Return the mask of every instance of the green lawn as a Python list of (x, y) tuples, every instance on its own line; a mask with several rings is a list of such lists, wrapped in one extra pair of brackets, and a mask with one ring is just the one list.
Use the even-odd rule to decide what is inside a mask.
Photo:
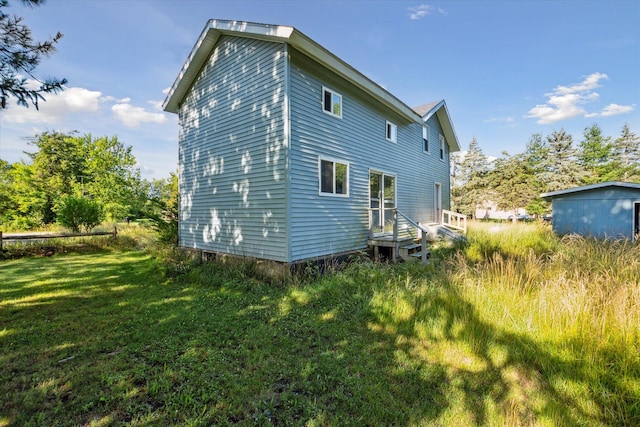
[[(445, 258), (426, 266), (415, 264), (384, 265), (364, 260), (339, 272), (314, 279), (279, 281), (265, 277), (251, 264), (210, 263), (198, 266), (167, 264), (146, 252), (112, 250), (0, 261), (0, 425), (406, 425), (640, 425), (640, 267), (640, 247), (628, 245), (629, 258), (604, 260), (585, 277), (571, 265), (586, 256), (575, 242), (530, 238), (528, 250), (512, 254), (511, 237), (488, 243), (493, 237), (481, 230), (469, 236), (471, 244), (462, 250), (449, 249)], [(587, 290), (602, 274), (616, 307), (609, 306), (602, 292), (593, 297)], [(619, 257), (617, 247), (602, 249)]]

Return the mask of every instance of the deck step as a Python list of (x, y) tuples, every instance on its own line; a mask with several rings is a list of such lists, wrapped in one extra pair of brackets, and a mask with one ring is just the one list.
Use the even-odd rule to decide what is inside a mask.
[[(415, 252), (417, 253), (413, 253), (409, 256), (414, 257), (420, 259), (422, 258), (422, 252)], [(429, 259), (430, 259), (431, 253), (430, 251), (426, 251), (426, 258)]]

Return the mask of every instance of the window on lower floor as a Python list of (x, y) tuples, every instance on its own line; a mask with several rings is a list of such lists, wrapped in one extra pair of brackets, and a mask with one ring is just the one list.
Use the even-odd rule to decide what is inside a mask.
[(319, 159), (320, 190), (320, 194), (329, 195), (348, 196), (348, 181), (349, 164), (347, 163), (324, 159)]

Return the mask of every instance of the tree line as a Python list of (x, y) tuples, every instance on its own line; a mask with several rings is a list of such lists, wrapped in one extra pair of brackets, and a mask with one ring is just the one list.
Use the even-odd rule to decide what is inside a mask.
[(538, 133), (531, 135), (524, 152), (512, 155), (505, 151), (496, 159), (491, 162), (483, 152), (477, 140), (474, 136), (465, 155), (452, 156), (451, 172), (452, 176), (452, 209), (474, 217), (477, 208), (486, 208), (489, 202), (495, 203), (498, 209), (516, 213), (518, 208), (525, 208), (529, 214), (540, 215), (550, 212), (550, 205), (539, 197), (541, 193), (609, 181), (640, 182), (640, 138), (625, 124), (617, 138), (605, 136), (597, 123), (585, 128), (580, 143), (575, 143), (572, 136), (562, 129), (544, 137)]
[[(60, 223), (73, 229), (83, 224), (79, 221), (86, 214), (88, 223), (83, 225), (88, 228), (105, 220), (113, 222), (137, 218), (147, 218), (159, 224), (177, 220), (177, 175), (173, 172), (168, 179), (146, 180), (142, 178), (131, 147), (125, 145), (115, 137), (94, 137), (90, 134), (80, 135), (73, 133), (45, 132), (35, 136), (29, 143), (35, 150), (26, 154), (29, 160), (12, 163), (0, 159), (0, 225), (6, 229), (28, 230), (55, 223)], [(68, 223), (75, 219), (76, 223)]]

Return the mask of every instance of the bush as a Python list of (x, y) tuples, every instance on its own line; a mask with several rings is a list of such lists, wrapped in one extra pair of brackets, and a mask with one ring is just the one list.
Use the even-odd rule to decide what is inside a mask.
[(96, 201), (83, 197), (67, 196), (58, 205), (56, 210), (57, 218), (57, 222), (75, 232), (79, 232), (82, 226), (87, 232), (101, 223), (104, 219), (104, 211), (101, 205)]

